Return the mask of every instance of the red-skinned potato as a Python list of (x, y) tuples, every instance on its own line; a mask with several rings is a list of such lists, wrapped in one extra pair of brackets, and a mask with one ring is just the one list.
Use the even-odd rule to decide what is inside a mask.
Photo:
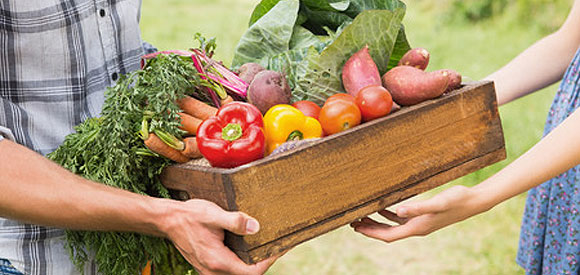
[(377, 66), (370, 55), (368, 45), (367, 45), (348, 59), (343, 68), (342, 75), (343, 85), (347, 93), (355, 97), (362, 88), (373, 85), (381, 85), (381, 78)]
[(400, 105), (405, 106), (413, 105), (429, 99), (432, 99), (438, 97), (444, 93), (447, 89), (449, 81), (448, 73), (443, 71), (428, 72), (409, 66), (397, 66), (386, 73), (383, 77), (383, 85), (391, 94), (394, 101)]
[(460, 87), (462, 82), (462, 75), (457, 72), (453, 70), (449, 69), (443, 69), (436, 72), (445, 72), (447, 73), (449, 78), (449, 82), (448, 86), (447, 91), (451, 91), (456, 89)]
[(425, 70), (429, 63), (430, 58), (430, 54), (426, 49), (422, 48), (416, 48), (409, 50), (400, 60), (398, 64), (400, 66), (411, 66), (417, 68), (421, 70)]

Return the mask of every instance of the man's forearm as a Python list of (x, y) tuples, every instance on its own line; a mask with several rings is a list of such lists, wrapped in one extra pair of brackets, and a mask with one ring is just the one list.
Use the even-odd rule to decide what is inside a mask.
[(38, 154), (24, 147), (9, 141), (0, 141), (0, 206), (0, 216), (32, 223), (73, 229), (119, 231), (134, 231), (152, 235), (163, 236), (156, 225), (165, 210), (173, 205), (173, 201), (150, 198), (115, 188), (92, 182), (73, 174)]

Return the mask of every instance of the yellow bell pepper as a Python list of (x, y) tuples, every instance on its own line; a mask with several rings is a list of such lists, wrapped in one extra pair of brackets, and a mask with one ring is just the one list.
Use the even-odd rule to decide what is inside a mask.
[(264, 130), (266, 141), (266, 145), (267, 155), (271, 154), (278, 146), (288, 141), (316, 138), (322, 137), (323, 131), (320, 123), (314, 118), (306, 116), (299, 110), (292, 106), (284, 104), (280, 104), (269, 109), (264, 116)]

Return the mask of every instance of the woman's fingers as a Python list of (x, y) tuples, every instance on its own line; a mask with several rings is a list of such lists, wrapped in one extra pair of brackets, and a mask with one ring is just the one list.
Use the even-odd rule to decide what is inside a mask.
[(369, 218), (364, 218), (350, 225), (358, 232), (370, 237), (382, 240), (387, 242), (391, 242), (413, 236), (424, 236), (434, 231), (462, 220), (478, 212), (470, 208), (473, 198), (473, 194), (468, 187), (460, 186), (455, 186), (438, 194), (432, 198), (424, 201), (415, 201), (407, 203), (399, 207), (396, 214), (390, 211), (386, 210), (379, 211), (379, 214), (391, 221), (398, 223), (398, 226), (392, 226), (385, 224), (381, 224)]
[(406, 223), (408, 220), (407, 218), (403, 218), (398, 216), (395, 213), (388, 210), (382, 210), (378, 212), (379, 214), (389, 220), (397, 223), (401, 225)]
[(411, 230), (412, 228), (405, 225), (392, 226), (385, 224), (374, 224), (358, 223), (353, 226), (355, 231), (369, 237), (385, 241), (386, 242), (394, 242), (394, 241), (409, 237), (413, 235)]
[(444, 211), (445, 207), (444, 202), (435, 198), (434, 198), (423, 201), (410, 202), (403, 205), (397, 208), (397, 216), (404, 218), (410, 218), (430, 213), (435, 213), (439, 212)]
[(472, 195), (468, 187), (462, 186), (454, 186), (440, 193), (429, 199), (422, 201), (414, 201), (401, 205), (397, 210), (397, 214), (399, 217), (410, 218), (426, 214), (431, 214), (443, 212), (459, 206), (465, 204), (465, 202), (470, 200)]
[(382, 224), (368, 217), (365, 217), (361, 219), (361, 222), (365, 224), (374, 225), (378, 225)]

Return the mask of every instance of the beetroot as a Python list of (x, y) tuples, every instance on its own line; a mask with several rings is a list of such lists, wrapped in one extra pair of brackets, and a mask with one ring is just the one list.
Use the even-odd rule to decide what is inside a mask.
[(239, 68), (239, 77), (247, 83), (250, 84), (257, 74), (262, 71), (265, 70), (260, 64), (254, 63), (246, 63)]
[(377, 66), (370, 55), (368, 45), (352, 56), (351, 56), (345, 64), (343, 68), (342, 75), (343, 85), (347, 93), (351, 94), (352, 96), (356, 97), (359, 91), (368, 86), (372, 85), (377, 86), (381, 86), (381, 77)]
[(275, 71), (265, 70), (257, 74), (249, 86), (247, 99), (249, 103), (253, 104), (255, 106), (264, 114), (272, 107), (279, 104), (290, 104), (291, 98), (291, 90), (285, 77), (284, 74)]
[(383, 85), (391, 94), (394, 101), (400, 105), (406, 106), (416, 104), (426, 100), (438, 97), (446, 91), (449, 81), (448, 73), (444, 71), (426, 72), (417, 68), (409, 66), (397, 66), (386, 73), (383, 77)]

